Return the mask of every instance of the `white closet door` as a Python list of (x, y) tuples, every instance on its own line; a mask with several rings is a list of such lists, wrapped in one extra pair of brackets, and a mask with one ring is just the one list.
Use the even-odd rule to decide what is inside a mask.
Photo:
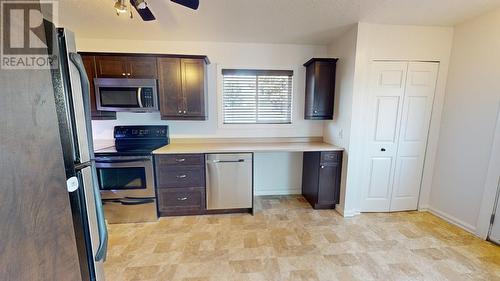
[(395, 62), (378, 61), (372, 63), (368, 92), (369, 90), (367, 129), (366, 138), (363, 184), (364, 189), (363, 194), (362, 211), (373, 212), (382, 212), (390, 210), (391, 193), (393, 184), (395, 159), (397, 154), (397, 147), (400, 124), (400, 119), (402, 108), (408, 62)]
[(429, 128), (439, 64), (431, 62), (410, 62), (408, 68), (401, 120), (401, 126), (395, 164), (395, 172), (390, 211), (417, 210), (419, 196)]

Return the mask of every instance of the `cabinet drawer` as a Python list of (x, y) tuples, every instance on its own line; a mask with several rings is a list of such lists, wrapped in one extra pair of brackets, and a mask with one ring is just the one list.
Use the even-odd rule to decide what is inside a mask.
[(321, 158), (320, 162), (323, 163), (337, 163), (341, 161), (342, 155), (342, 151), (329, 151), (327, 152), (321, 152)]
[(157, 171), (158, 187), (161, 188), (171, 188), (194, 187), (205, 187), (205, 171), (204, 167), (177, 167), (164, 167)]
[(157, 164), (161, 166), (165, 165), (172, 166), (204, 166), (205, 159), (204, 158), (204, 154), (174, 154), (170, 155), (159, 155), (157, 159), (158, 163)]
[(158, 193), (158, 204), (160, 213), (164, 215), (173, 215), (194, 214), (198, 214), (202, 213), (205, 209), (205, 192), (204, 188), (177, 188), (173, 189), (159, 189), (157, 195)]

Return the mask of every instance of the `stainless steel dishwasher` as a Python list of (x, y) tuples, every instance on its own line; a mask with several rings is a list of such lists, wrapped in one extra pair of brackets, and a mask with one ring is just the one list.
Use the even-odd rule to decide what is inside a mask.
[(252, 208), (253, 200), (253, 179), (252, 175), (253, 169), (253, 153), (241, 153), (237, 154), (206, 154), (206, 190), (207, 210)]

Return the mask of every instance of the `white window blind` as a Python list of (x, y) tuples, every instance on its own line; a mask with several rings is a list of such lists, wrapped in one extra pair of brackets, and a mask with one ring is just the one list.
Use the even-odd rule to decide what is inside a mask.
[(292, 117), (292, 81), (293, 71), (283, 70), (249, 70), (223, 69), (223, 122), (226, 124), (290, 124)]

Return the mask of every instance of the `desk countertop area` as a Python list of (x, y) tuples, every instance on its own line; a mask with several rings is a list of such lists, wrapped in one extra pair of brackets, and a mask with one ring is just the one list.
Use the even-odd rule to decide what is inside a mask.
[(232, 142), (228, 141), (228, 142), (220, 141), (222, 142), (194, 143), (172, 143), (162, 147), (153, 151), (153, 154), (161, 154), (204, 153), (218, 153), (241, 152), (296, 152), (319, 151), (343, 151), (343, 148), (323, 142)]

